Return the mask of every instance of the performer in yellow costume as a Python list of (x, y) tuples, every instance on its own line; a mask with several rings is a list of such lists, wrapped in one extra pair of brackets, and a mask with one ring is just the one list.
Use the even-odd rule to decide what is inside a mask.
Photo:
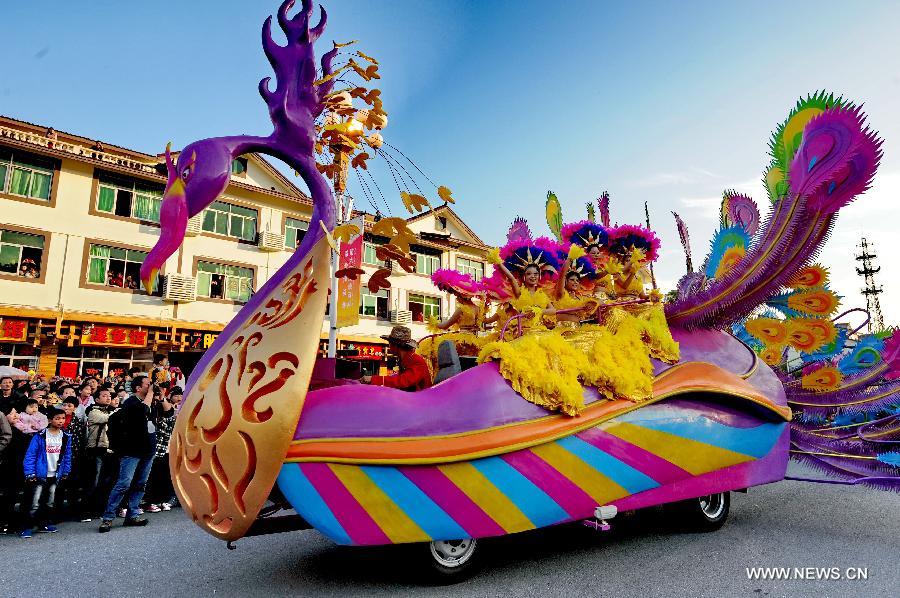
[(651, 279), (648, 269), (650, 262), (656, 259), (659, 243), (654, 233), (643, 227), (632, 225), (622, 225), (610, 230), (608, 245), (611, 258), (606, 267), (607, 273), (612, 277), (615, 300), (621, 303), (634, 302), (626, 305), (609, 309), (602, 321), (613, 333), (629, 321), (640, 329), (642, 339), (647, 344), (651, 357), (673, 364), (679, 360), (679, 346), (672, 338), (657, 289), (646, 292), (646, 284)]
[(429, 331), (435, 335), (422, 340), (418, 345), (417, 352), (430, 361), (432, 368), (436, 368), (437, 352), (438, 346), (444, 341), (450, 341), (455, 343), (459, 355), (477, 356), (481, 347), (487, 339), (481, 335), (488, 305), (486, 295), (472, 276), (448, 269), (439, 269), (431, 275), (432, 282), (441, 290), (453, 294), (456, 300), (456, 309), (448, 319), (440, 322), (435, 318), (429, 319)]

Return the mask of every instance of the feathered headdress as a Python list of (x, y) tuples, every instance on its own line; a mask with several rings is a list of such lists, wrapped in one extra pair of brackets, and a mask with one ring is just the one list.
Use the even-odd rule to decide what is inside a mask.
[(479, 288), (487, 297), (496, 301), (507, 301), (512, 297), (511, 290), (505, 277), (501, 274), (499, 270), (495, 269), (494, 273), (490, 277), (486, 277), (479, 281)]
[[(591, 259), (586, 256), (580, 256), (576, 258), (569, 260), (568, 274), (577, 274), (581, 280), (593, 280), (597, 278), (598, 274), (596, 269)], [(562, 263), (569, 259), (567, 251), (560, 249), (557, 253), (558, 260)]]
[(653, 231), (638, 225), (621, 225), (608, 230), (608, 245), (611, 252), (616, 253), (624, 253), (629, 251), (633, 248), (641, 250), (645, 256), (644, 262), (655, 261), (658, 257), (658, 250), (660, 246), (660, 241)]
[(464, 274), (452, 269), (437, 269), (431, 276), (432, 282), (442, 291), (469, 296), (477, 295), (482, 289), (470, 274)]
[[(524, 272), (528, 267), (533, 266), (537, 267), (542, 275), (556, 273), (559, 269), (561, 264), (557, 257), (558, 245), (555, 241), (545, 238), (539, 238), (529, 243), (520, 245), (511, 251), (509, 245), (505, 247), (507, 255), (504, 259), (504, 265), (512, 272)], [(501, 256), (505, 253), (501, 250)]]
[(589, 220), (583, 220), (576, 222), (567, 224), (562, 227), (561, 235), (563, 240), (567, 242), (576, 244), (586, 249), (595, 245), (599, 247), (607, 245), (609, 236), (607, 230), (602, 226)]

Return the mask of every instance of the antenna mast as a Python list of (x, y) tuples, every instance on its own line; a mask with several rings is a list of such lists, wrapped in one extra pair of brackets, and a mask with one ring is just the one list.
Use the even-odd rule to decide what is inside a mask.
[(876, 285), (874, 275), (880, 271), (880, 267), (874, 266), (874, 261), (877, 256), (874, 252), (874, 248), (863, 237), (859, 246), (861, 253), (855, 255), (856, 261), (860, 262), (862, 266), (856, 268), (857, 273), (864, 278), (865, 286), (861, 292), (866, 298), (868, 310), (871, 318), (868, 325), (869, 332), (881, 332), (884, 328), (884, 323), (878, 295), (883, 292), (882, 287)]

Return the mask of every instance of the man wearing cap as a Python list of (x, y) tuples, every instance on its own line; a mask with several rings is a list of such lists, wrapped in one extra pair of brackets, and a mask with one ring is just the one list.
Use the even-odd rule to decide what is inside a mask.
[(415, 352), (416, 343), (412, 340), (410, 328), (403, 326), (394, 326), (389, 335), (382, 335), (381, 338), (387, 340), (392, 351), (399, 356), (399, 373), (389, 376), (362, 376), (361, 381), (368, 384), (385, 386), (400, 389), (406, 391), (415, 391), (422, 390), (431, 386), (431, 373), (424, 358)]

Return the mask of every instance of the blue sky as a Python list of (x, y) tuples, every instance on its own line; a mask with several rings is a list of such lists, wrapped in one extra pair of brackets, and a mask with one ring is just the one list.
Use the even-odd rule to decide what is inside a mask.
[[(383, 98), (391, 119), (384, 137), (413, 158), (432, 179), (453, 189), (460, 213), (487, 242), (500, 243), (513, 215), (523, 215), (543, 233), (543, 200), (549, 188), (563, 201), (565, 219), (582, 218), (585, 203), (609, 189), (614, 222), (641, 222), (646, 200), (665, 249), (655, 271), (663, 287), (671, 286), (683, 272), (683, 258), (669, 211), (679, 211), (690, 227), (696, 262), (701, 259), (715, 226), (720, 193), (730, 187), (749, 193), (764, 206), (759, 176), (765, 164), (767, 136), (799, 96), (824, 87), (865, 103), (871, 124), (883, 134), (885, 155), (875, 189), (845, 210), (821, 259), (833, 269), (834, 284), (849, 308), (862, 302), (849, 253), (862, 233), (875, 242), (882, 259), (883, 308), (890, 321), (900, 322), (900, 263), (892, 259), (900, 193), (900, 69), (900, 4), (895, 2), (625, 3), (585, 2), (369, 2), (338, 0), (325, 3), (330, 15), (327, 40), (360, 39), (359, 48), (381, 60)], [(0, 113), (150, 152), (161, 151), (169, 139), (178, 147), (198, 138), (224, 134), (268, 132), (268, 116), (255, 86), (270, 71), (259, 45), (260, 23), (277, 8), (278, 1), (198, 0), (178, 5), (100, 1), (81, 3), (6, 3), (1, 47), (6, 66), (0, 82)], [(389, 173), (376, 169), (376, 177), (398, 215), (402, 209)]]

